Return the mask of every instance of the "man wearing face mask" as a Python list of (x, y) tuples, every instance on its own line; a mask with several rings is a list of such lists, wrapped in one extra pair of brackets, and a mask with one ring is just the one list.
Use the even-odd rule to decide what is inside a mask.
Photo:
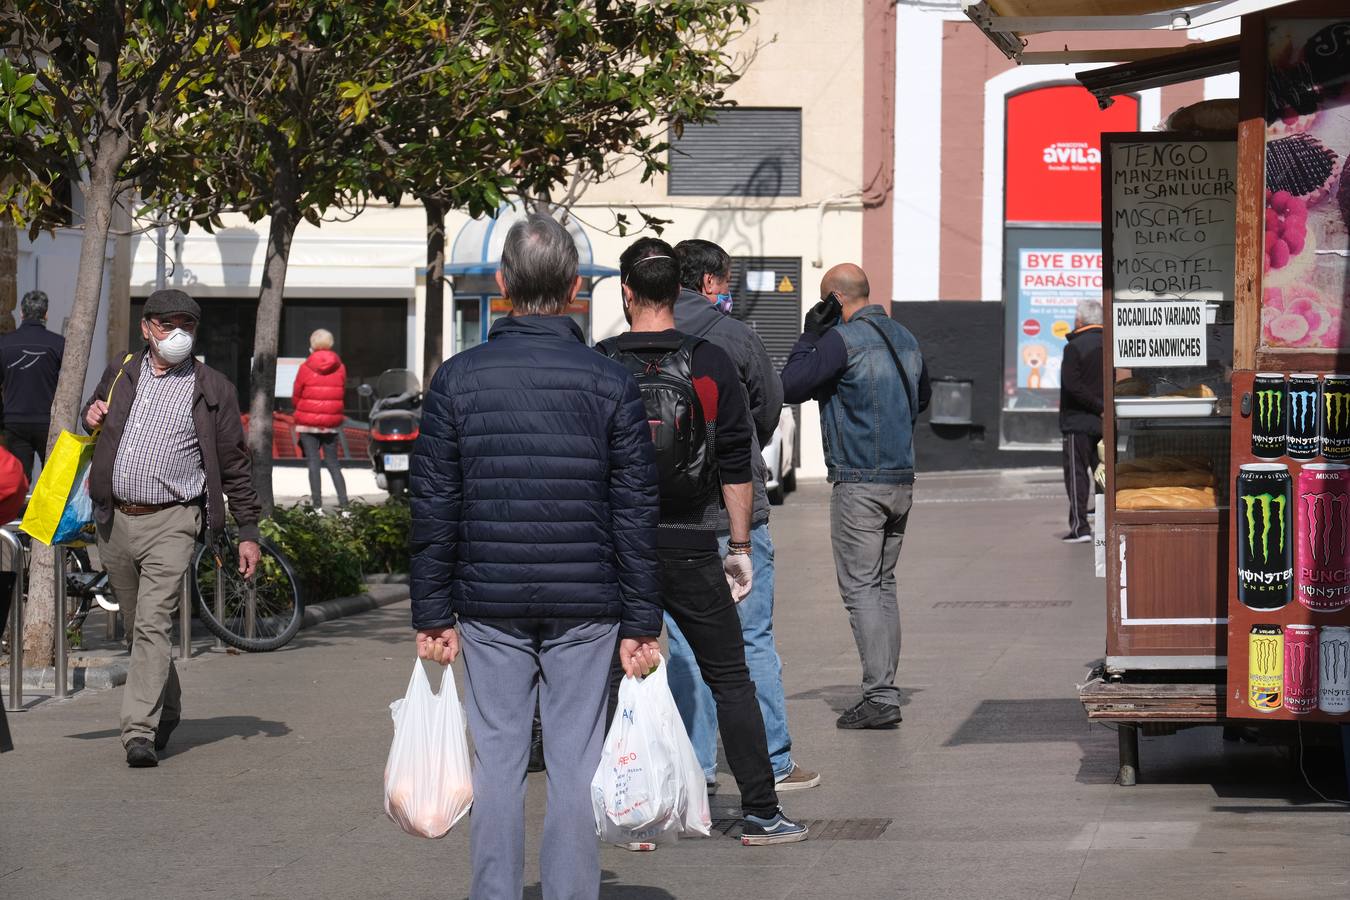
[[(779, 424), (783, 403), (783, 388), (762, 341), (751, 326), (731, 316), (731, 258), (719, 245), (703, 239), (688, 239), (674, 246), (681, 288), (674, 309), (676, 329), (701, 338), (724, 351), (732, 360), (745, 391), (752, 422), (753, 504), (751, 526), (753, 573), (752, 590), (737, 606), (747, 662), (763, 718), (777, 791), (782, 792), (808, 789), (821, 783), (819, 774), (800, 766), (793, 760), (780, 661), (773, 632), (775, 576), (774, 549), (768, 525), (770, 508), (764, 482), (768, 474), (761, 452)], [(670, 674), (671, 688), (710, 787), (716, 780), (716, 717), (713, 696), (701, 678), (683, 634), (667, 619), (671, 657)], [(729, 552), (729, 520), (724, 509), (718, 527), (719, 548), (724, 558)]]
[(258, 533), (260, 505), (252, 483), (251, 463), (244, 437), (235, 388), (223, 375), (191, 357), (201, 308), (187, 293), (171, 289), (156, 291), (146, 301), (141, 329), (147, 348), (109, 366), (83, 411), (83, 423), (90, 432), (99, 432), (90, 469), (89, 487), (95, 510), (99, 550), (131, 638), (131, 657), (121, 713), (121, 734), (129, 767), (154, 767), (181, 715), (179, 681), (171, 659), (171, 617), (203, 523), (216, 532), (226, 527), (226, 500), (239, 529), (239, 571), (250, 578), (259, 560)]

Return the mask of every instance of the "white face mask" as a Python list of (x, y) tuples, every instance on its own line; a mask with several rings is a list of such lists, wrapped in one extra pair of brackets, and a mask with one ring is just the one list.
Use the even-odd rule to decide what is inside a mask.
[(193, 335), (181, 328), (176, 328), (162, 339), (154, 342), (157, 353), (163, 360), (171, 365), (176, 365), (186, 360), (191, 354), (194, 344), (194, 339)]

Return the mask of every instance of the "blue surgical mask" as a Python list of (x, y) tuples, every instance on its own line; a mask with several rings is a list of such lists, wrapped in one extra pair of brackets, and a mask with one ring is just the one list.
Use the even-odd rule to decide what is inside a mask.
[(730, 314), (733, 306), (733, 295), (730, 293), (718, 293), (714, 301), (714, 305), (724, 314)]

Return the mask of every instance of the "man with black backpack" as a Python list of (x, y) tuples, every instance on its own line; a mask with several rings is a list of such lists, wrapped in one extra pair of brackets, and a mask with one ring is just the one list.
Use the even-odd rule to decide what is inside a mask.
[(859, 266), (844, 263), (828, 270), (820, 283), (821, 301), (806, 314), (804, 329), (781, 374), (788, 403), (818, 399), (831, 497), (831, 534), (838, 583), (862, 663), (862, 699), (836, 720), (840, 729), (892, 728), (901, 722), (900, 693), (895, 683), (901, 640), (895, 573), (912, 501), (914, 476), (913, 436), (916, 419), (928, 404), (931, 392), (927, 370), (916, 338), (880, 304), (871, 301), (867, 276)]
[[(779, 808), (761, 713), (746, 663), (736, 603), (751, 590), (752, 425), (745, 394), (735, 366), (727, 354), (709, 342), (676, 331), (673, 309), (679, 290), (679, 267), (669, 243), (648, 237), (631, 245), (620, 258), (624, 311), (633, 331), (599, 343), (598, 350), (627, 366), (638, 382), (656, 451), (661, 511), (657, 537), (665, 609), (681, 630), (714, 697), (727, 760), (740, 790), (744, 815), (742, 843), (748, 846), (804, 841), (808, 829), (786, 817)], [(724, 561), (719, 554), (717, 531), (723, 503), (730, 519), (730, 550)]]

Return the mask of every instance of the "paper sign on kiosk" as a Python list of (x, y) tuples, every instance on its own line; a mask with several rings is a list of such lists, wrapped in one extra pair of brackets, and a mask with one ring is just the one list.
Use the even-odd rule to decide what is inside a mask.
[(1111, 306), (1114, 365), (1121, 368), (1206, 366), (1207, 361), (1206, 332), (1206, 303), (1183, 301), (1179, 302), (1117, 302)]

